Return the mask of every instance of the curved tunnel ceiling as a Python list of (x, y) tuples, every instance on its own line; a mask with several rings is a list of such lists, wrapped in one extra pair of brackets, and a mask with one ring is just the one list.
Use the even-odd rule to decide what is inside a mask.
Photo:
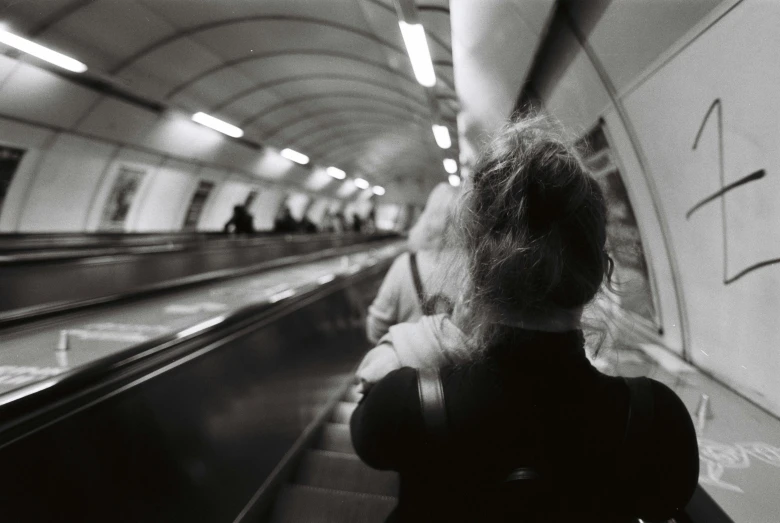
[[(391, 0), (348, 0), (315, 2), (307, 0), (232, 0), (228, 3), (179, 0), (47, 0), (7, 6), (4, 15), (14, 29), (86, 62), (93, 73), (113, 78), (136, 93), (187, 111), (203, 111), (244, 128), (246, 138), (279, 149), (290, 147), (310, 156), (313, 162), (325, 166), (336, 162), (352, 176), (362, 176), (377, 184), (406, 172), (431, 179), (433, 183), (446, 179), (440, 162), (443, 157), (458, 158), (457, 123), (458, 99), (454, 86), (448, 0), (421, 0), (416, 3), (420, 21), (425, 27), (438, 83), (428, 91), (416, 82), (398, 25), (398, 16)], [(437, 147), (430, 129), (435, 122), (449, 127), (454, 146), (446, 152)]]

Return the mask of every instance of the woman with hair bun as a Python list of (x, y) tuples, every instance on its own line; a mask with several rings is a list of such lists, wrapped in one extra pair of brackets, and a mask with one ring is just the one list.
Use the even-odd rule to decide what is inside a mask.
[(502, 130), (478, 163), (460, 205), (455, 232), (468, 274), (463, 280), (467, 287), (453, 320), (464, 336), (460, 359), (437, 370), (388, 367), (368, 390), (351, 418), (352, 440), (359, 456), (372, 467), (401, 472), (399, 504), (388, 519), (395, 522), (472, 521), (617, 522), (667, 520), (689, 501), (698, 480), (698, 449), (693, 425), (684, 404), (668, 387), (652, 379), (627, 380), (598, 373), (585, 356), (581, 319), (583, 308), (596, 296), (612, 269), (606, 252), (606, 207), (600, 187), (584, 168), (572, 146), (542, 117), (516, 121)]

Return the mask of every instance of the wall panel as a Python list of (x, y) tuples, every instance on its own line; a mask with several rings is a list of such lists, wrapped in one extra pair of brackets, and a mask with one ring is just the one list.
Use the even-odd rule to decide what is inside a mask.
[[(780, 326), (776, 320), (780, 304), (780, 264), (772, 263), (780, 258), (780, 207), (776, 206), (780, 192), (780, 150), (775, 146), (780, 138), (780, 104), (775, 87), (780, 84), (780, 65), (776, 58), (780, 37), (775, 29), (780, 23), (780, 11), (775, 3), (743, 2), (630, 94), (624, 104), (647, 153), (648, 164), (662, 194), (663, 210), (671, 225), (674, 250), (681, 261), (683, 285), (688, 301), (693, 345), (691, 355), (695, 363), (726, 381), (760, 404), (780, 414), (780, 356), (775, 347), (780, 335)], [(695, 210), (697, 204), (741, 180), (750, 180)]]
[(20, 232), (49, 231), (81, 231), (86, 223), (94, 193), (99, 185), (102, 176), (116, 148), (112, 146), (67, 135), (61, 135), (46, 153), (37, 171), (25, 201), (19, 226)]

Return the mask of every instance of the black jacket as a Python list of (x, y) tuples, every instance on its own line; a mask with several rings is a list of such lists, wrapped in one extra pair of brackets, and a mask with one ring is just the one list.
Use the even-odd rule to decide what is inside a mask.
[[(516, 521), (524, 503), (543, 503), (544, 522), (594, 522), (631, 521), (634, 516), (650, 521), (666, 519), (689, 501), (698, 480), (698, 455), (696, 437), (690, 417), (681, 400), (665, 385), (653, 381), (654, 417), (652, 428), (644, 440), (645, 454), (637, 460), (639, 484), (625, 486), (615, 479), (616, 456), (622, 444), (628, 412), (628, 389), (621, 379), (602, 375), (585, 357), (581, 332), (545, 333), (517, 330), (510, 341), (487, 351), (477, 362), (441, 369), (450, 433), (445, 443), (433, 441), (424, 427), (417, 388), (417, 371), (408, 367), (392, 372), (372, 388), (358, 406), (351, 420), (352, 439), (359, 456), (372, 467), (401, 472), (400, 503), (391, 517), (391, 521)], [(521, 466), (539, 469), (548, 487), (541, 493), (496, 493), (495, 488), (508, 473)]]

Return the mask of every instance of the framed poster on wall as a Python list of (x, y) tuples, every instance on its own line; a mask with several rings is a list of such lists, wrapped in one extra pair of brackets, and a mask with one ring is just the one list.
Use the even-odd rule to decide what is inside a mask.
[(0, 145), (0, 211), (2, 211), (4, 201), (16, 171), (26, 151), (22, 149)]
[(185, 218), (183, 229), (186, 230), (195, 230), (208, 198), (215, 186), (215, 183), (210, 181), (201, 180), (190, 202)]
[(108, 231), (123, 231), (125, 227), (125, 223), (134, 199), (147, 172), (140, 168), (123, 165), (120, 167), (102, 212), (99, 226), (99, 230)]

